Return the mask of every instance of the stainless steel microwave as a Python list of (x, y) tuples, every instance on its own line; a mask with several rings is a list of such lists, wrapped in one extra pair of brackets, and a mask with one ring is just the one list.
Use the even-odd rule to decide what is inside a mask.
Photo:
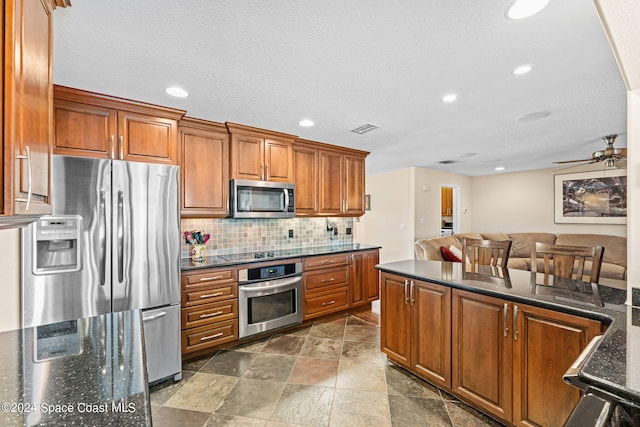
[(234, 218), (290, 218), (295, 217), (295, 184), (263, 181), (243, 180), (234, 179), (230, 181), (230, 216)]

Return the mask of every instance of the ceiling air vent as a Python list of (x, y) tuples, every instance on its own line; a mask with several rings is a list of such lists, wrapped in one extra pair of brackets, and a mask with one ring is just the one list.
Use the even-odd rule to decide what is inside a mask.
[(366, 124), (361, 126), (352, 130), (350, 131), (358, 134), (364, 134), (373, 130), (380, 128), (380, 126), (374, 124), (368, 123)]
[(444, 161), (440, 161), (436, 163), (443, 164), (451, 164), (456, 162), (453, 160), (442, 160)]

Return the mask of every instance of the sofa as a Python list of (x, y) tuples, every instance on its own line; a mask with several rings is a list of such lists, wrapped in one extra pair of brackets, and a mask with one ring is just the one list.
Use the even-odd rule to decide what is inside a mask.
[[(618, 236), (594, 234), (566, 234), (534, 233), (462, 233), (448, 236), (425, 239), (419, 239), (415, 241), (415, 253), (417, 259), (434, 260), (444, 261), (441, 248), (449, 248), (453, 246), (460, 251), (462, 247), (462, 239), (465, 237), (477, 239), (496, 240), (511, 240), (512, 243), (507, 267), (522, 270), (531, 270), (531, 242), (540, 242), (548, 244), (578, 246), (602, 246), (604, 251), (599, 284), (626, 290), (627, 266), (627, 238)], [(542, 268), (542, 260), (537, 258), (537, 266), (539, 272)], [(590, 265), (585, 265), (585, 275), (590, 274)]]

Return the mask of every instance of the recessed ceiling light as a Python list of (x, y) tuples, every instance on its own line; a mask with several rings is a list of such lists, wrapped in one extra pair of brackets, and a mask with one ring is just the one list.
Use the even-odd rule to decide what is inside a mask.
[(496, 166), (494, 170), (497, 171), (504, 171), (505, 169), (506, 168), (502, 166), (498, 166), (497, 168)]
[(306, 119), (304, 119), (299, 122), (299, 124), (300, 126), (305, 127), (310, 127), (314, 125), (314, 123), (312, 120)]
[(447, 94), (442, 97), (441, 100), (446, 103), (450, 103), (454, 102), (457, 98), (457, 95), (455, 94)]
[(537, 112), (526, 114), (522, 116), (517, 117), (515, 120), (519, 122), (530, 122), (540, 120), (545, 118), (549, 116), (550, 114), (549, 112), (545, 111), (539, 111), (541, 112)]
[(165, 89), (165, 92), (170, 95), (175, 97), (182, 98), (186, 97), (189, 95), (187, 91), (181, 88), (177, 87), (169, 87)]
[(537, 13), (547, 6), (550, 0), (514, 0), (512, 4), (506, 9), (505, 16), (509, 19), (517, 20), (526, 18), (531, 16)]
[(512, 72), (512, 74), (517, 75), (522, 75), (528, 73), (533, 69), (534, 65), (532, 64), (525, 64), (515, 68)]

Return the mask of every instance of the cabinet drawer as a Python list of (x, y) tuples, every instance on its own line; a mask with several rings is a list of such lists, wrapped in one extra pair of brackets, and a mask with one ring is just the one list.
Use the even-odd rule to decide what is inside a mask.
[(220, 301), (237, 298), (238, 286), (235, 282), (230, 284), (222, 285), (205, 289), (200, 289), (196, 291), (182, 291), (182, 307), (187, 307), (195, 305), (204, 304)]
[(304, 307), (305, 305), (304, 316), (305, 320), (320, 316), (329, 313), (342, 310), (348, 308), (349, 302), (349, 292), (347, 287), (330, 292), (318, 295), (314, 294), (305, 296)]
[(220, 322), (202, 327), (187, 330), (182, 332), (182, 354), (196, 351), (215, 346), (238, 339), (238, 319)]
[(212, 269), (196, 273), (183, 273), (181, 283), (182, 281), (182, 289), (185, 290), (199, 289), (205, 287), (209, 287), (213, 285), (227, 283), (236, 281), (235, 269)]
[(203, 326), (214, 323), (233, 319), (238, 317), (238, 303), (236, 298), (232, 300), (209, 304), (204, 304), (182, 309), (182, 318), (181, 325), (182, 329), (186, 329)]
[(314, 273), (305, 273), (303, 276), (304, 288), (305, 292), (322, 290), (324, 288), (343, 287), (349, 285), (349, 276), (350, 270), (348, 266), (331, 268), (312, 272)]
[(311, 269), (325, 267), (344, 265), (348, 264), (350, 256), (349, 252), (343, 254), (339, 254), (306, 258), (304, 260), (304, 269)]

